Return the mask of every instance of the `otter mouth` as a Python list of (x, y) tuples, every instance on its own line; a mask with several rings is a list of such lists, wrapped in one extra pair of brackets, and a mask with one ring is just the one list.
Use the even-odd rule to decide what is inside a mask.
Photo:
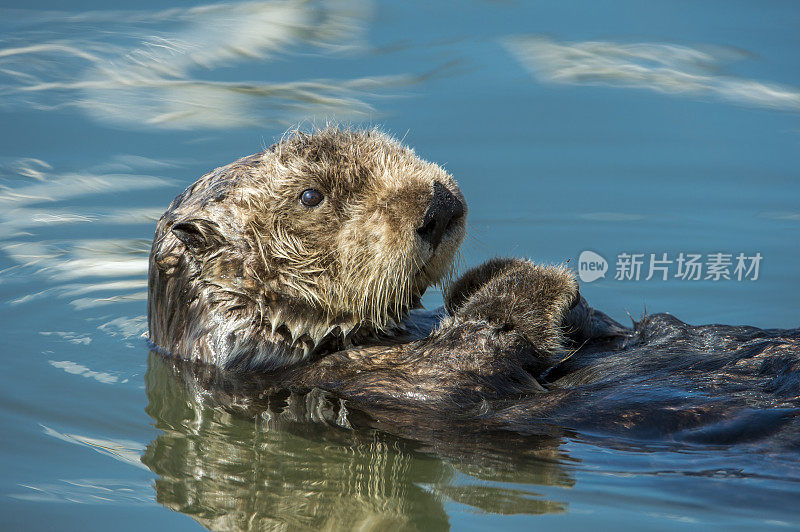
[(439, 246), (433, 250), (430, 256), (413, 274), (413, 283), (420, 299), (430, 286), (440, 286), (443, 290), (448, 286), (457, 267), (460, 244), (464, 234), (463, 217), (452, 219), (448, 224), (442, 236), (442, 240)]

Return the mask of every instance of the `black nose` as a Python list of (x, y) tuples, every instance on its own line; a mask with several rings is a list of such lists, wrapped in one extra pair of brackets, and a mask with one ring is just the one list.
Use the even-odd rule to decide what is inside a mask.
[(434, 182), (434, 192), (433, 197), (429, 207), (423, 218), (422, 225), (417, 231), (421, 238), (426, 242), (430, 244), (432, 248), (436, 248), (439, 244), (444, 234), (451, 225), (454, 222), (464, 214), (464, 210), (461, 201), (452, 194), (445, 186), (438, 182)]

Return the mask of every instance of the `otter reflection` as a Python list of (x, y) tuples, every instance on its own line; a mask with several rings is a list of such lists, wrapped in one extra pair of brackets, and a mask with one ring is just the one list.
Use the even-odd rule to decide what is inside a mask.
[[(498, 488), (490, 482), (570, 487), (575, 481), (561, 463), (569, 458), (559, 448), (563, 434), (556, 432), (522, 438), (507, 434), (494, 446), (491, 436), (461, 427), (439, 427), (438, 431), (406, 424), (401, 418), (392, 428), (394, 434), (379, 429), (367, 413), (351, 410), (338, 399), (318, 389), (307, 393), (291, 392), (226, 373), (211, 367), (166, 359), (154, 352), (149, 357), (146, 381), (149, 414), (162, 433), (149, 444), (141, 460), (159, 477), (155, 483), (158, 503), (188, 515), (210, 529), (445, 529), (449, 526), (444, 504), (451, 500), (486, 512), (539, 514), (566, 511), (566, 505), (525, 489)], [(465, 483), (459, 472), (482, 480), (479, 486)]]

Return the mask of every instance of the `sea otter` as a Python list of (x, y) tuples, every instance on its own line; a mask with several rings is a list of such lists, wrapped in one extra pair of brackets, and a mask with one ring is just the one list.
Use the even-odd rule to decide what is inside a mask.
[[(267, 375), (271, 382), (293, 389), (323, 389), (370, 411), (415, 412), (428, 419), (443, 415), (476, 418), (491, 426), (516, 426), (536, 420), (576, 426), (683, 435), (701, 440), (716, 431), (747, 438), (787, 429), (793, 443), (800, 430), (800, 330), (762, 330), (750, 327), (690, 326), (668, 315), (651, 315), (628, 329), (591, 307), (581, 295), (574, 274), (564, 266), (543, 266), (524, 259), (493, 259), (449, 283), (464, 232), (468, 206), (452, 175), (378, 130), (356, 131), (328, 128), (310, 133), (293, 132), (266, 151), (209, 172), (176, 198), (158, 223), (150, 257), (149, 316), (150, 341), (173, 356), (234, 372)], [(445, 286), (445, 307), (429, 314), (417, 308), (427, 287), (439, 283)]]

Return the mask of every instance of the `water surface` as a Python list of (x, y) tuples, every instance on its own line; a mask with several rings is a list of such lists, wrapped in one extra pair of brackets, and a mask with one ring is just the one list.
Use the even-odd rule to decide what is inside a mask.
[[(136, 8), (82, 0), (68, 4), (36, 0), (0, 10), (0, 299), (5, 366), (0, 378), (0, 523), (11, 529), (183, 529), (296, 528), (528, 529), (534, 526), (567, 528), (737, 529), (797, 527), (800, 471), (796, 453), (754, 453), (735, 447), (691, 447), (663, 441), (627, 441), (545, 427), (537, 437), (399, 438), (383, 430), (347, 428), (334, 398), (287, 397), (259, 419), (229, 413), (184, 384), (164, 361), (149, 354), (145, 336), (146, 261), (155, 221), (171, 199), (204, 172), (269, 145), (290, 126), (331, 120), (386, 129), (455, 174), (470, 204), (470, 235), (464, 247), (466, 264), (508, 254), (576, 265), (582, 251), (592, 250), (610, 263), (606, 276), (581, 287), (588, 301), (620, 320), (666, 310), (691, 323), (745, 323), (765, 327), (799, 327), (800, 259), (800, 8), (792, 2), (561, 2), (370, 3), (365, 1), (196, 3), (139, 2)], [(615, 264), (622, 253), (676, 257), (682, 254), (762, 255), (758, 279), (681, 279), (615, 280)], [(442, 297), (431, 291), (424, 302), (434, 308)]]

